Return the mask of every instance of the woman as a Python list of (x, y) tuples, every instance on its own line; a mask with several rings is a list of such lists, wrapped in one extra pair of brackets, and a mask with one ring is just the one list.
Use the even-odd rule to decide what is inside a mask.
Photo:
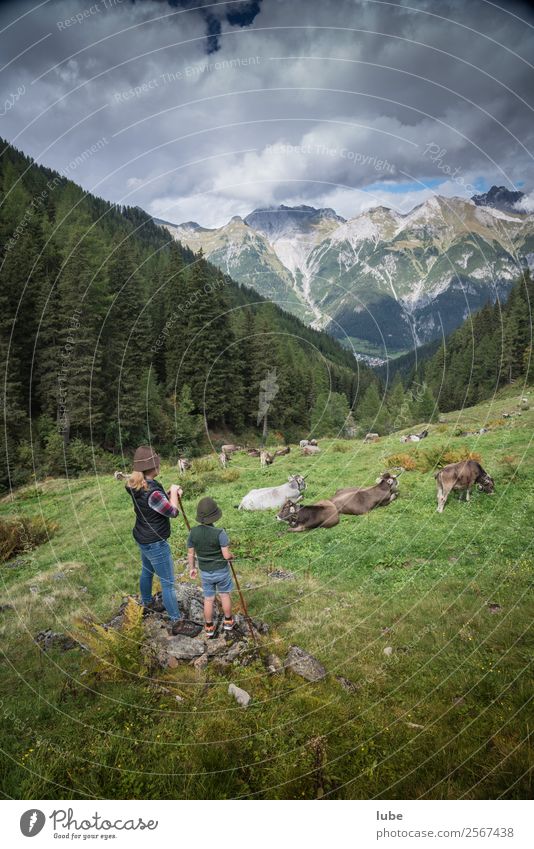
[(141, 553), (142, 567), (140, 581), (141, 602), (145, 609), (150, 610), (152, 606), (152, 585), (154, 573), (159, 577), (162, 589), (163, 603), (170, 618), (173, 635), (195, 636), (200, 630), (198, 625), (182, 618), (175, 592), (173, 562), (168, 539), (171, 533), (170, 520), (179, 514), (178, 498), (182, 495), (182, 489), (178, 485), (172, 484), (168, 497), (163, 487), (156, 479), (160, 469), (160, 457), (148, 446), (141, 446), (135, 452), (132, 473), (125, 488), (132, 498), (136, 517), (133, 534)]

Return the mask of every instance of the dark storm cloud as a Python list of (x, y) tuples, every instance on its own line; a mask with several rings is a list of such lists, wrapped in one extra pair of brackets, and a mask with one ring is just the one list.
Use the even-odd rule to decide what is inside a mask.
[[(212, 225), (266, 203), (306, 203), (332, 206), (347, 217), (378, 201), (407, 209), (432, 192), (468, 195), (473, 184), (494, 183), (533, 189), (533, 16), (530, 3), (508, 3), (504, 9), (483, 0), (391, 3), (356, 0), (263, 0), (228, 3), (109, 0), (51, 0), (43, 5), (21, 2), (0, 6), (3, 76), (6, 104), (0, 104), (0, 134), (43, 163), (61, 170), (79, 160), (67, 173), (87, 188), (116, 201), (136, 203), (171, 221), (197, 220)], [(80, 157), (99, 141), (98, 151)]]

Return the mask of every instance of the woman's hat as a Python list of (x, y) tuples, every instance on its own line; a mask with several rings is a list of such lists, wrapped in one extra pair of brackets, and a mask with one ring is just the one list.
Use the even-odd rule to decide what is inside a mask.
[(135, 452), (133, 460), (133, 470), (141, 472), (151, 470), (159, 467), (160, 463), (159, 455), (149, 446), (144, 445), (139, 447)]
[(210, 524), (221, 518), (222, 512), (215, 500), (209, 497), (205, 497), (200, 500), (197, 506), (196, 520), (201, 523)]

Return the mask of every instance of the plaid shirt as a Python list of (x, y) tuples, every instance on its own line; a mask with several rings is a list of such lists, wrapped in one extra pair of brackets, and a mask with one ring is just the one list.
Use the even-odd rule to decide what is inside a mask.
[(167, 497), (164, 493), (156, 489), (149, 497), (148, 502), (149, 507), (159, 513), (169, 518), (175, 518), (178, 514), (178, 509), (172, 506)]

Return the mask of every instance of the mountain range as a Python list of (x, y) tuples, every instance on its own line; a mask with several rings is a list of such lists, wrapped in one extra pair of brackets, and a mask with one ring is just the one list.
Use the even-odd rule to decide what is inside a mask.
[(176, 225), (160, 221), (178, 241), (195, 251), (202, 249), (206, 257), (230, 276), (251, 287), (316, 328), (323, 329), (339, 339), (353, 342), (356, 352), (382, 356), (419, 346), (452, 331), (473, 311), (489, 301), (504, 298), (524, 267), (534, 267), (534, 216), (516, 208), (523, 194), (494, 186), (486, 193), (467, 198), (434, 196), (404, 214), (380, 205), (347, 220), (328, 208), (318, 209), (306, 205), (258, 208), (244, 218), (235, 215), (225, 226), (209, 229), (192, 222)]

